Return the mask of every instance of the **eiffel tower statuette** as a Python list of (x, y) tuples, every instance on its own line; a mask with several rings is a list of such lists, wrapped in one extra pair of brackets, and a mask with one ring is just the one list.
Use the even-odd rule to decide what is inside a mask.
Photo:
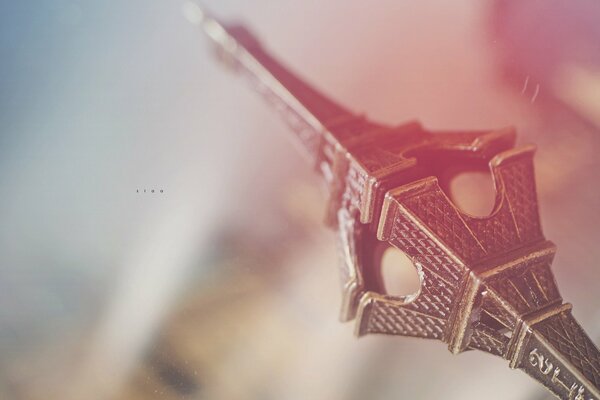
[[(515, 147), (515, 129), (469, 132), (429, 132), (416, 122), (395, 126), (387, 126), (353, 113), (318, 92), (269, 55), (255, 37), (241, 25), (224, 25), (200, 8), (192, 8), (192, 19), (202, 27), (215, 46), (217, 56), (226, 65), (249, 80), (252, 87), (283, 115), (305, 155), (326, 182), (330, 195), (326, 211), (326, 224), (337, 229), (342, 282), (341, 321), (356, 320), (356, 331), (359, 336), (375, 333), (436, 339), (445, 342), (452, 353), (478, 349), (506, 359), (510, 367), (523, 370), (560, 399), (600, 400), (600, 352), (571, 314), (571, 304), (563, 303), (550, 267), (557, 247), (544, 238), (540, 224), (533, 167), (534, 146)], [(495, 205), (489, 217), (469, 216), (456, 207), (448, 196), (449, 172), (477, 170), (490, 168), (496, 191)], [(382, 280), (380, 264), (383, 251), (390, 247), (398, 248), (410, 258), (420, 277), (420, 290), (413, 296), (393, 296), (386, 293)]]

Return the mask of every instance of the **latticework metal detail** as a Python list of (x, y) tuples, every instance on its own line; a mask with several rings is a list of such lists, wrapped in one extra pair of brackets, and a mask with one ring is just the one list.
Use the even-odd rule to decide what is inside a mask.
[[(226, 26), (202, 12), (202, 25), (224, 61), (249, 78), (253, 87), (276, 109), (281, 112), (315, 167), (322, 173), (331, 193), (326, 218), (328, 225), (337, 228), (342, 272), (342, 320), (357, 319), (358, 334), (380, 333), (437, 339), (445, 342), (454, 353), (476, 348), (507, 359), (511, 367), (522, 369), (559, 397), (578, 400), (600, 399), (600, 353), (571, 315), (569, 305), (563, 304), (550, 267), (556, 247), (541, 234), (533, 165), (533, 146), (514, 148), (515, 134), (513, 129), (472, 132), (432, 133), (415, 123), (392, 127), (370, 121), (362, 115), (353, 114), (311, 87), (271, 57), (248, 31), (238, 26)], [(444, 171), (453, 167), (482, 169), (487, 164), (495, 182), (496, 203), (490, 215), (476, 218), (461, 211), (444, 190), (449, 186)], [(381, 281), (381, 251), (385, 246), (398, 248), (408, 256), (419, 273), (421, 287), (417, 294), (393, 297), (386, 293)]]

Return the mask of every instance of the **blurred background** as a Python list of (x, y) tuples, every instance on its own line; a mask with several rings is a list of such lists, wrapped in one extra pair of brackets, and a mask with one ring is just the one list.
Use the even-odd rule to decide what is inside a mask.
[[(442, 343), (409, 338), (374, 336), (355, 339), (352, 325), (337, 321), (340, 299), (334, 233), (322, 226), (326, 193), (290, 142), (287, 127), (242, 80), (224, 71), (212, 57), (207, 40), (183, 17), (183, 1), (93, 1), (40, 0), (0, 3), (0, 399), (350, 399), (547, 399), (544, 389), (497, 357), (472, 351), (453, 357)], [(334, 98), (376, 120), (392, 124), (417, 119), (429, 129), (489, 129), (515, 125), (521, 143), (537, 143), (536, 170), (545, 235), (560, 248), (553, 267), (564, 300), (574, 303), (574, 314), (596, 343), (600, 343), (599, 281), (600, 185), (597, 180), (600, 112), (600, 2), (588, 0), (485, 0), (324, 1), (206, 0), (207, 7), (224, 20), (244, 21), (280, 59)], [(466, 198), (476, 208), (480, 196)]]

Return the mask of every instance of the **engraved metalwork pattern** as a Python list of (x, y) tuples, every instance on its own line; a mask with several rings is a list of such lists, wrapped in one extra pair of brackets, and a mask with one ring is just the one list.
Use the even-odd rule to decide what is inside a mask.
[(489, 292), (482, 295), (481, 312), (490, 318), (498, 322), (503, 328), (511, 331), (515, 328), (517, 321), (504, 306), (500, 303), (499, 299), (494, 297)]
[[(436, 339), (445, 342), (452, 353), (478, 349), (506, 359), (510, 367), (521, 369), (545, 386), (553, 394), (564, 399), (600, 399), (600, 352), (570, 314), (570, 305), (563, 303), (550, 268), (556, 247), (544, 238), (540, 223), (533, 165), (534, 146), (515, 147), (515, 129), (463, 132), (430, 132), (413, 122), (395, 127), (386, 126), (350, 112), (314, 89), (270, 56), (250, 33), (241, 26), (226, 26), (204, 12), (202, 24), (224, 62), (248, 77), (252, 85), (276, 109), (280, 111), (330, 189), (330, 198), (326, 214), (327, 224), (337, 230), (342, 283), (342, 321), (356, 319), (357, 335), (379, 333)], [(478, 217), (466, 214), (457, 207), (447, 190), (448, 182), (443, 172), (454, 167), (488, 169), (495, 181), (496, 202), (490, 216)], [(381, 251), (387, 247), (398, 248), (410, 258), (420, 277), (421, 289), (412, 295), (394, 296), (387, 294), (381, 282)]]
[(361, 308), (361, 312), (370, 314), (368, 319), (361, 318), (361, 322), (358, 326), (358, 334), (362, 335), (370, 333), (379, 333), (397, 335), (412, 336), (426, 338), (439, 339), (443, 338), (446, 323), (444, 319), (438, 318), (403, 307), (398, 307), (393, 303), (397, 300), (393, 298), (377, 297), (371, 297)]
[(502, 183), (502, 189), (505, 191), (507, 200), (516, 225), (518, 234), (521, 241), (532, 241), (542, 238), (538, 212), (536, 190), (532, 162), (531, 160), (523, 160), (523, 162), (513, 162), (498, 168)]
[(559, 353), (576, 366), (578, 370), (582, 371), (583, 375), (595, 385), (600, 387), (600, 355), (595, 346), (579, 325), (570, 314), (571, 313), (557, 315), (542, 322), (535, 326), (536, 331), (556, 349)]
[(502, 356), (505, 352), (509, 341), (509, 338), (503, 335), (496, 330), (480, 322), (474, 325), (473, 329), (473, 333), (470, 340), (469, 347), (472, 349), (477, 349), (485, 351), (498, 356)]

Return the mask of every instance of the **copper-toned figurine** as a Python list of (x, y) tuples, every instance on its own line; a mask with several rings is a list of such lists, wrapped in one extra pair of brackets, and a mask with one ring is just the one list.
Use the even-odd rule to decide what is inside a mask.
[[(532, 159), (535, 150), (533, 146), (514, 148), (515, 132), (512, 128), (483, 132), (428, 132), (415, 122), (393, 127), (371, 122), (363, 116), (354, 114), (319, 93), (276, 61), (244, 27), (236, 25), (224, 25), (198, 9), (198, 21), (215, 44), (220, 59), (250, 80), (251, 84), (275, 108), (282, 113), (312, 164), (326, 181), (330, 191), (326, 221), (338, 231), (341, 264), (343, 300), (341, 319), (345, 321), (356, 319), (357, 334), (381, 333), (437, 339), (447, 343), (452, 354), (477, 348), (508, 360), (510, 367), (522, 369), (561, 399), (600, 399), (600, 352), (571, 315), (571, 305), (562, 301), (550, 268), (556, 249), (553, 243), (544, 238), (540, 226)], [(496, 199), (492, 214), (483, 218), (467, 215), (456, 207), (446, 194), (448, 182), (455, 172), (489, 168), (495, 184)], [(398, 248), (411, 259), (420, 276), (420, 291), (414, 296), (393, 296), (386, 294), (381, 277), (380, 266), (382, 251), (391, 246)]]

